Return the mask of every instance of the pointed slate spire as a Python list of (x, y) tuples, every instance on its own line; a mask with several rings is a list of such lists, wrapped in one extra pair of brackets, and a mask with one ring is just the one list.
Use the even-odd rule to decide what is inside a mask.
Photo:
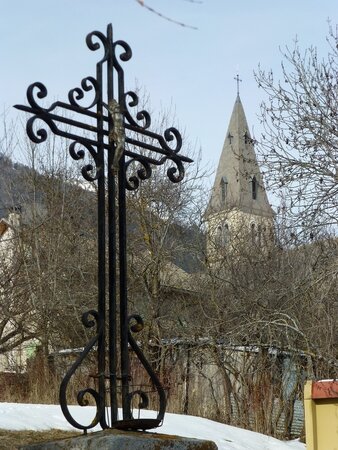
[(236, 208), (236, 209), (246, 213), (267, 217), (273, 217), (274, 213), (270, 205), (265, 191), (254, 148), (254, 142), (250, 135), (249, 129), (240, 97), (238, 92), (237, 97), (235, 102), (218, 166), (211, 196), (206, 213), (207, 216), (224, 211), (229, 211)]

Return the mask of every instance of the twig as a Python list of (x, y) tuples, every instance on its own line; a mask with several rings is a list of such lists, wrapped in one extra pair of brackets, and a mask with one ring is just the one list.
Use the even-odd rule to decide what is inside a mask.
[[(197, 30), (198, 28), (173, 19), (167, 16), (163, 15), (163, 14), (144, 3), (144, 0), (136, 0), (137, 3), (144, 7), (151, 12), (168, 21), (177, 25), (188, 28), (192, 29)], [(193, 0), (185, 0), (194, 3), (201, 3), (201, 2)]]

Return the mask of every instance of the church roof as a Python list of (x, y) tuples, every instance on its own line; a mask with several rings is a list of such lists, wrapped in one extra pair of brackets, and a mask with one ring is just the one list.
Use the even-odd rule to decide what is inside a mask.
[(254, 148), (254, 142), (250, 135), (249, 129), (242, 104), (239, 94), (237, 95), (230, 120), (216, 174), (215, 180), (206, 214), (208, 215), (234, 209), (238, 209), (244, 212), (250, 213), (266, 217), (273, 217), (274, 213), (270, 205), (265, 191)]

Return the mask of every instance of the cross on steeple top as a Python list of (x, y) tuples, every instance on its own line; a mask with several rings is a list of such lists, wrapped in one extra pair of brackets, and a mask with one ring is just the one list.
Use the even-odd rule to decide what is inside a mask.
[(239, 74), (237, 74), (235, 78), (234, 76), (234, 80), (236, 80), (237, 84), (237, 95), (239, 95), (239, 83), (242, 82), (242, 79), (239, 78)]

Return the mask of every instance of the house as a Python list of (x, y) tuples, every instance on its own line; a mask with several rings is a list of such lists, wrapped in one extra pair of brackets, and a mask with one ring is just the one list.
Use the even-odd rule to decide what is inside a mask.
[(29, 301), (24, 295), (22, 290), (14, 288), (16, 281), (19, 285), (17, 278), (18, 250), (18, 233), (20, 225), (20, 214), (17, 208), (13, 208), (10, 212), (7, 218), (0, 218), (0, 264), (1, 268), (0, 277), (0, 372), (21, 372), (25, 371), (28, 357), (34, 353), (34, 349), (36, 345), (35, 340), (30, 338), (35, 334), (34, 331), (29, 329), (29, 320), (30, 312)]

